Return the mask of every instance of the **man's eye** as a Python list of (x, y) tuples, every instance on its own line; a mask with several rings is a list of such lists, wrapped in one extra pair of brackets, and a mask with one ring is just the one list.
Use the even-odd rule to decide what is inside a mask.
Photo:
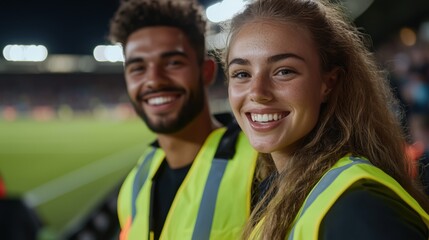
[(137, 66), (130, 66), (128, 69), (129, 72), (132, 73), (137, 72), (141, 72), (145, 70), (145, 67), (140, 65), (135, 65)]
[(135, 67), (131, 70), (138, 71), (144, 70), (144, 67), (142, 66), (137, 66)]
[(144, 67), (142, 66), (137, 66), (130, 68), (130, 70), (131, 72), (142, 71), (144, 70)]
[(167, 62), (167, 66), (180, 66), (184, 64), (183, 61), (175, 59), (173, 60), (171, 60)]

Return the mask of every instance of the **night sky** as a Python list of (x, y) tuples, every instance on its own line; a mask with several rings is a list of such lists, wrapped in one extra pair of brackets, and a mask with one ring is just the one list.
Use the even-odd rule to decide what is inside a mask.
[[(41, 44), (47, 47), (50, 54), (84, 54), (91, 55), (94, 47), (100, 44), (108, 44), (107, 35), (108, 34), (109, 22), (113, 15), (119, 4), (120, 0), (98, 0), (72, 1), (68, 0), (64, 1), (50, 0), (23, 0), (17, 1), (5, 0), (0, 2), (0, 47), (1, 49), (8, 44)], [(216, 2), (216, 0), (201, 0), (200, 2), (206, 6), (209, 4)]]

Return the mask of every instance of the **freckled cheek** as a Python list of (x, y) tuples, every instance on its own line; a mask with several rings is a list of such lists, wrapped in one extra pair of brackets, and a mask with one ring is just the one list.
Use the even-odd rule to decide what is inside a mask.
[(306, 117), (302, 117), (312, 122), (316, 122), (319, 115), (321, 103), (317, 97), (317, 96), (308, 93), (306, 98), (305, 95), (301, 95), (293, 99), (295, 108), (299, 113), (301, 115)]
[(238, 99), (241, 98), (247, 94), (244, 93), (244, 89), (233, 86), (229, 86), (228, 90), (228, 94), (230, 98)]
[(316, 87), (311, 83), (308, 84), (299, 86), (297, 86), (291, 89), (290, 93), (294, 99), (299, 99), (300, 102), (316, 102), (319, 100), (320, 90)]
[(243, 93), (238, 90), (234, 88), (229, 87), (228, 92), (228, 96), (231, 107), (234, 112), (238, 112), (239, 110), (239, 108), (243, 101)]

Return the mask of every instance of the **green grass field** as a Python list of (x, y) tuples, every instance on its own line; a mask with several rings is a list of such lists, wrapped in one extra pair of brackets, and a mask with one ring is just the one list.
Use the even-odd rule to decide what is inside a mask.
[(20, 120), (12, 122), (0, 121), (0, 172), (6, 184), (9, 196), (24, 197), (30, 205), (34, 207), (47, 228), (55, 234), (61, 234), (73, 227), (80, 220), (108, 193), (122, 180), (133, 166), (149, 142), (153, 140), (154, 135), (149, 132), (141, 120), (137, 119), (122, 121), (96, 120), (88, 118), (66, 121), (55, 120), (46, 122), (37, 122), (29, 120)]

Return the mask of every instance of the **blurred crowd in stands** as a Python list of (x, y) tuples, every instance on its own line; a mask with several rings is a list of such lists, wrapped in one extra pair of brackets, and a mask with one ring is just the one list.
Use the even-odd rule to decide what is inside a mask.
[(405, 115), (401, 117), (403, 128), (408, 137), (406, 146), (408, 154), (411, 160), (414, 160), (417, 167), (414, 171), (414, 177), (419, 177), (426, 187), (426, 191), (429, 195), (429, 95), (429, 39), (425, 39), (416, 37), (416, 41), (408, 45), (406, 40), (399, 38), (393, 38), (376, 49), (376, 56), (381, 65), (386, 69), (389, 76), (390, 83), (399, 101)]
[[(122, 73), (114, 74), (71, 74), (4, 74), (0, 76), (0, 120), (9, 121), (14, 121), (20, 119), (32, 119), (38, 121), (48, 121), (53, 119), (68, 120), (77, 117), (87, 117), (116, 120), (122, 120), (136, 117), (134, 110), (129, 102)], [(226, 99), (226, 89), (220, 73), (216, 82), (212, 87), (210, 93), (213, 99), (212, 103), (215, 111), (219, 111), (224, 110)]]
[(429, 149), (429, 41), (417, 41), (412, 46), (408, 46), (398, 38), (394, 38), (379, 47), (376, 51), (376, 55), (380, 63), (388, 71), (390, 82), (398, 98), (406, 115), (402, 119), (404, 129), (408, 135), (410, 144), (415, 143), (419, 149), (424, 148), (427, 152)]
[(24, 118), (29, 118), (40, 121), (50, 120), (54, 118), (65, 119), (69, 119), (78, 116), (103, 117), (122, 117), (126, 118), (134, 115), (133, 109), (129, 106), (123, 79), (121, 74), (34, 74), (11, 74), (1, 76), (0, 83), (0, 111), (2, 120), (11, 121)]

